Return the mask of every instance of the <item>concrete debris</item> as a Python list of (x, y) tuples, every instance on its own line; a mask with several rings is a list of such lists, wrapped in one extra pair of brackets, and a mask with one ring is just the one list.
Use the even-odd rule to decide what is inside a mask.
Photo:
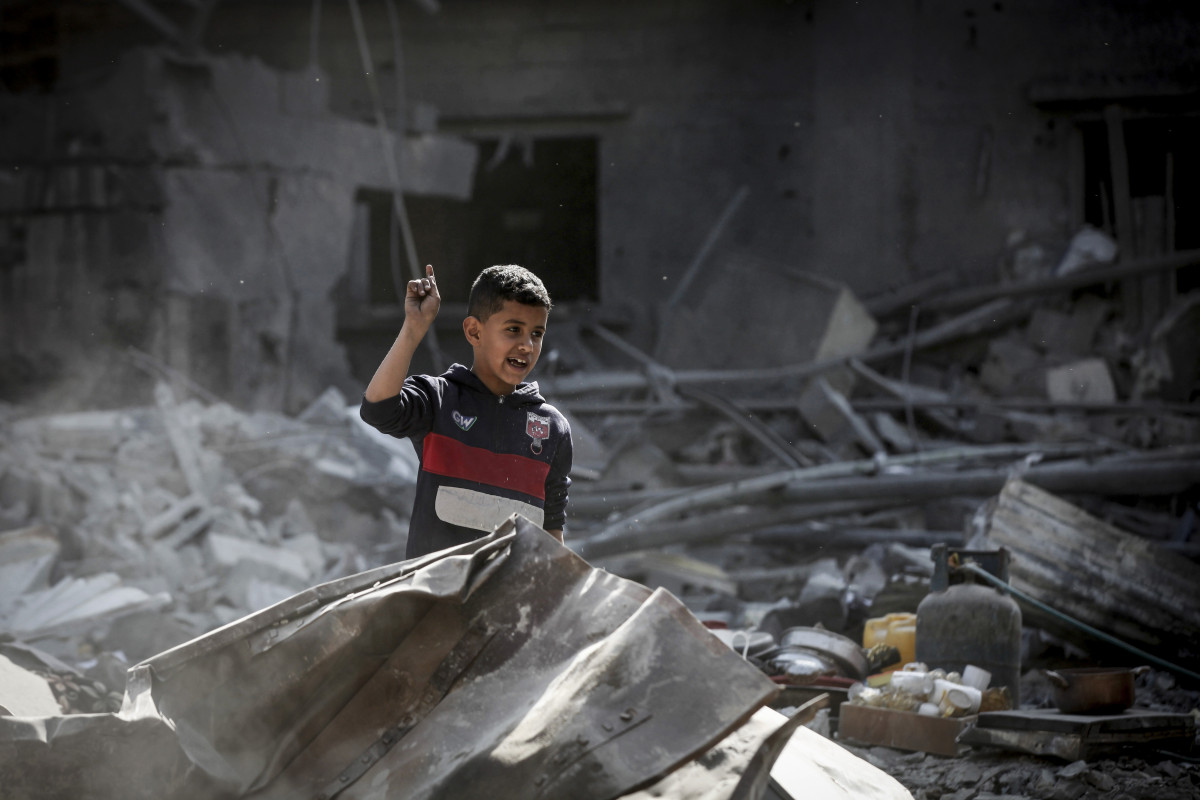
[(23, 528), (10, 530), (0, 533), (0, 608), (6, 607), (23, 594), (47, 587), (51, 570), (58, 557), (61, 548), (58, 539), (49, 527), (39, 524)]
[[(816, 739), (898, 778), (916, 797), (1071, 796), (1132, 780), (1123, 764), (1155, 756), (1135, 741), (1112, 764), (1079, 733), (993, 728), (969, 742), (972, 719), (923, 717), (924, 745), (909, 749), (915, 728), (896, 708), (843, 711), (853, 684), (897, 664), (906, 641), (867, 641), (866, 629), (881, 617), (912, 615), (929, 588), (931, 545), (1008, 548), (1014, 585), (1108, 633), (1187, 665), (1198, 653), (1195, 559), (1200, 477), (1200, 380), (1192, 347), (1200, 303), (1184, 298), (1147, 339), (1126, 332), (1117, 301), (1083, 283), (1067, 283), (1111, 268), (1089, 267), (970, 292), (980, 304), (960, 313), (964, 290), (912, 301), (920, 308), (858, 301), (839, 286), (810, 286), (790, 273), (763, 272), (795, 292), (811, 290), (813, 340), (786, 346), (824, 346), (747, 370), (712, 370), (713, 358), (684, 359), (722, 331), (671, 327), (653, 359), (595, 321), (563, 321), (589, 372), (574, 373), (566, 357), (542, 383), (581, 434), (565, 548), (555, 554), (603, 582), (619, 578), (674, 599), (705, 651), (777, 688), (739, 709), (738, 723), (705, 740), (702, 754), (668, 776), (658, 765), (638, 775), (603, 766), (611, 790), (733, 798), (753, 763), (798, 763), (775, 737), (816, 696), (830, 704), (787, 735), (817, 751)], [(356, 715), (322, 710), (330, 732), (281, 753), (195, 755), (221, 743), (215, 727), (201, 749), (175, 741), (173, 730), (199, 731), (203, 691), (220, 689), (206, 676), (234, 668), (249, 681), (212, 698), (236, 718), (259, 679), (239, 667), (235, 644), (263, 657), (297, 645), (341, 602), (397, 594), (415, 573), (436, 590), (455, 559), (400, 566), (417, 464), (411, 445), (368, 429), (336, 387), (320, 393), (295, 417), (187, 398), (179, 381), (158, 386), (148, 407), (38, 417), (0, 408), (0, 630), (66, 662), (50, 670), (18, 662), (13, 687), (31, 685), (22, 670), (49, 682), (105, 681), (108, 690), (130, 690), (124, 705), (77, 740), (63, 728), (0, 722), (7, 742), (0, 755), (39, 753), (58, 770), (95, 734), (148, 743), (150, 760), (204, 792), (321, 788), (291, 757), (306, 747), (338, 777), (346, 753), (322, 750), (322, 742), (348, 734), (366, 752), (373, 743)], [(1085, 633), (1027, 611), (1018, 716), (1053, 709), (1037, 667), (1116, 662), (1124, 657)], [(1139, 681), (1137, 711), (1164, 714), (1173, 745), (1189, 751), (1194, 728), (1180, 723), (1200, 702), (1188, 674), (1169, 665)], [(994, 751), (1020, 747), (1086, 755), (1086, 772), (1026, 761), (1008, 772), (994, 768)], [(527, 767), (547, 754), (537, 736), (571, 732), (562, 725), (505, 731), (505, 752)], [(654, 674), (687, 683), (696, 659), (660, 650)], [(1147, 761), (1138, 769), (1181, 788), (1200, 784), (1200, 775), (1182, 758), (1169, 776)], [(561, 692), (528, 700), (543, 721), (563, 712)], [(196, 695), (173, 707), (176, 677), (192, 670)], [(588, 675), (566, 670), (553, 685), (578, 688), (585, 712)], [(113, 753), (105, 764), (114, 788), (135, 756)], [(267, 692), (255, 707), (263, 714), (294, 706)], [(500, 557), (462, 597), (492, 586)], [(858, 796), (891, 796), (895, 788), (876, 783)], [(786, 782), (769, 771), (775, 796), (787, 798)], [(381, 758), (404, 759), (405, 748), (381, 748)], [(670, 323), (685, 326), (689, 310), (680, 305)], [(482, 721), (501, 728), (513, 720), (500, 714)], [(636, 371), (598, 367), (630, 359)], [(685, 788), (708, 780), (709, 795)]]
[(5, 656), (0, 653), (0, 715), (14, 717), (43, 717), (59, 715), (61, 709), (51, 690), (48, 682), (44, 678), (18, 666)]
[[(827, 660), (792, 654), (792, 673), (780, 675), (785, 660), (754, 651), (764, 633), (776, 641), (795, 626), (822, 625), (855, 639), (878, 616), (913, 612), (928, 590), (929, 546), (939, 542), (1009, 548), (1013, 555), (1013, 584), (1134, 646), (1142, 646), (1184, 669), (1196, 659), (1195, 565), (1200, 451), (1195, 448), (1200, 372), (1195, 369), (1196, 300), (1182, 297), (1148, 340), (1128, 334), (1120, 303), (1100, 281), (1135, 274), (1133, 264), (1103, 265), (1111, 256), (1094, 249), (1056, 277), (1048, 260), (1026, 280), (914, 298), (913, 307), (866, 302), (877, 313), (878, 333), (848, 357), (787, 363), (775, 358), (773, 369), (697, 369), (663, 346), (652, 360), (612, 333), (589, 340), (602, 363), (632, 362), (644, 375), (614, 369), (555, 375), (546, 388), (614, 450), (603, 480), (578, 479), (572, 489), (571, 546), (612, 569), (678, 591), (696, 615), (720, 631), (722, 640), (780, 681), (837, 679)], [(1030, 613), (1021, 683), (1023, 710), (1053, 707), (1048, 692), (1036, 690), (1039, 665), (1126, 663), (1138, 657), (1044, 615)], [(974, 797), (1012, 787), (1033, 796), (1058, 778), (1017, 776), (1005, 783), (963, 772), (957, 796)], [(804, 457), (802, 465), (790, 464), (748, 426), (732, 426), (711, 398), (719, 395)], [(1172, 696), (1157, 704), (1140, 683), (1138, 707), (1179, 715), (1200, 705), (1193, 677), (1182, 674)], [(929, 741), (967, 765), (998, 745), (954, 741), (972, 723), (957, 721)], [(665, 551), (682, 564), (705, 560), (736, 589), (690, 579), (698, 570), (654, 572)], [(858, 381), (842, 392), (818, 378), (839, 367), (850, 367)], [(695, 325), (687, 347), (698, 350), (727, 333)], [(1150, 744), (1125, 742), (1123, 758), (1156, 757)], [(1041, 498), (1029, 508), (1011, 508), (1016, 485)], [(917, 796), (938, 797), (938, 783), (913, 781)], [(632, 451), (654, 454), (652, 481), (646, 460), (627, 462)], [(709, 398), (688, 396), (692, 385), (704, 385)], [(901, 720), (893, 745), (913, 730)], [(1077, 256), (1098, 239), (1081, 235)], [(1169, 262), (1159, 259), (1137, 267), (1156, 271)], [(827, 723), (837, 738), (840, 721), (836, 713)], [(866, 730), (889, 728), (872, 717)]]
[(911, 798), (899, 783), (812, 732), (791, 746), (792, 735), (830, 700), (825, 696), (799, 708), (790, 718), (764, 706), (780, 692), (775, 684), (712, 637), (676, 598), (593, 568), (530, 522), (515, 516), (487, 537), (451, 550), (323, 584), (133, 667), (120, 713), (42, 718), (0, 717), (0, 777), (8, 798), (122, 797), (256, 798), (309, 796), (437, 798), (478, 796), (481, 785), (495, 798), (551, 797), (700, 797), (712, 800), (757, 800), (764, 797)]
[(1094, 403), (1113, 403), (1117, 399), (1115, 387), (1106, 362), (1099, 358), (1088, 358), (1045, 370), (1045, 391), (1050, 400), (1061, 402)]
[(1066, 252), (1054, 270), (1055, 275), (1066, 275), (1098, 265), (1110, 263), (1115, 259), (1118, 249), (1117, 241), (1101, 230), (1085, 225), (1072, 237)]
[(302, 419), (261, 412), (245, 413), (223, 403), (180, 402), (167, 384), (158, 385), (154, 406), (119, 410), (17, 418), (5, 429), (0, 446), (0, 504), (7, 520), (22, 523), (0, 533), (0, 631), (42, 647), (71, 662), (87, 650), (106, 651), (105, 636), (122, 616), (144, 619), (151, 612), (173, 618), (179, 625), (154, 626), (163, 633), (125, 657), (143, 658), (271, 604), (322, 580), (358, 571), (368, 563), (403, 553), (404, 522), (415, 472), (415, 455), (406, 441), (407, 453), (357, 423), (357, 412), (332, 389), (311, 406)]
[(36, 641), (49, 637), (64, 637), (83, 634), (94, 630), (98, 623), (139, 611), (157, 611), (171, 604), (172, 597), (164, 592), (150, 594), (138, 588), (122, 585), (120, 577), (114, 573), (102, 573), (82, 578), (67, 577), (49, 588), (21, 595), (0, 619), (0, 628), (25, 641)]

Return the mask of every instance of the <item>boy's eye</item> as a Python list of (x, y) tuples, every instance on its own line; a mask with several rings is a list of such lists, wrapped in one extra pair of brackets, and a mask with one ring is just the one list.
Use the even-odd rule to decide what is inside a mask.
[(544, 331), (534, 331), (532, 334), (534, 338), (536, 338), (540, 339), (540, 338), (544, 337), (545, 333)]

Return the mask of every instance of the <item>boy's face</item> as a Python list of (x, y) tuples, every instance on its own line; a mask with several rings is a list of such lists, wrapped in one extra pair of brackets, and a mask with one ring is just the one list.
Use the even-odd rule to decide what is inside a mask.
[(493, 393), (503, 395), (511, 393), (517, 385), (526, 380), (539, 358), (548, 321), (549, 310), (541, 306), (524, 304), (508, 299), (501, 308), (483, 321), (470, 315), (463, 322), (464, 332), (474, 351), (472, 370)]

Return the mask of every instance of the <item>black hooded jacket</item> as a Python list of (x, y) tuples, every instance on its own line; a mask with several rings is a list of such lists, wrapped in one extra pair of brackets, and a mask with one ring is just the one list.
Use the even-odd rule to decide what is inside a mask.
[(469, 368), (455, 363), (441, 376), (418, 375), (407, 377), (400, 395), (375, 402), (362, 398), (360, 417), (383, 433), (411, 440), (421, 463), (410, 525), (406, 557), (411, 559), (479, 538), (516, 512), (525, 516), (547, 531), (564, 529), (573, 450), (570, 428), (564, 416), (541, 397), (536, 383), (521, 383), (509, 396), (494, 395)]

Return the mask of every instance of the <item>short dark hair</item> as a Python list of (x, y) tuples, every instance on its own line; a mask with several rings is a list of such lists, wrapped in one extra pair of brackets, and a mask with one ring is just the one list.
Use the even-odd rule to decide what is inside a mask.
[(551, 299), (543, 283), (534, 273), (518, 265), (496, 265), (484, 269), (473, 282), (469, 295), (468, 314), (483, 321), (502, 308), (505, 301), (512, 300), (523, 304), (544, 307), (548, 312), (552, 307)]

